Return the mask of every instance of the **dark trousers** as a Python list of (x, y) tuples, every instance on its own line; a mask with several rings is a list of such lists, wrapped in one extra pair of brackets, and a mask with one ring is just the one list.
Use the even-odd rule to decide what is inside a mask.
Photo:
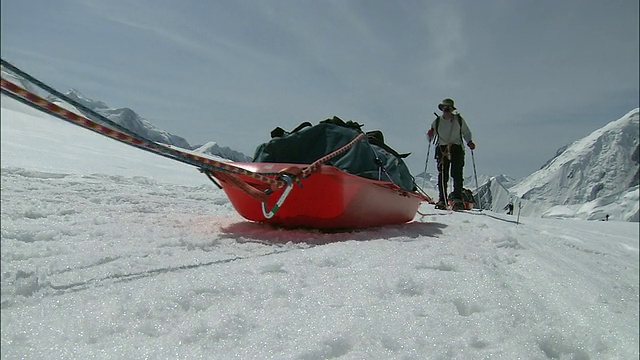
[(439, 174), (438, 179), (439, 201), (444, 201), (447, 191), (447, 185), (450, 177), (453, 177), (453, 199), (461, 199), (461, 197), (463, 186), (463, 170), (465, 157), (464, 148), (460, 145), (452, 144), (450, 145), (442, 145), (436, 146), (436, 157), (438, 170)]

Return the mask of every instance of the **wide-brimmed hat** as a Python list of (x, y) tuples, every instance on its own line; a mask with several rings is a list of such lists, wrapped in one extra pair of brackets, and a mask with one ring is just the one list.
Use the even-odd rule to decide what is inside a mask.
[(446, 106), (450, 107), (454, 110), (456, 110), (456, 106), (455, 108), (453, 99), (447, 98), (443, 100), (442, 101), (438, 106), (438, 109), (442, 111), (444, 106)]

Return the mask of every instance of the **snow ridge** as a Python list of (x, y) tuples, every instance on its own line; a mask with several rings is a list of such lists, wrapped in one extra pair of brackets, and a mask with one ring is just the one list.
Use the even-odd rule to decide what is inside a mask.
[(587, 136), (559, 149), (556, 155), (537, 171), (514, 184), (506, 184), (502, 180), (494, 178), (480, 186), (477, 190), (484, 208), (499, 212), (512, 200), (522, 204), (522, 215), (531, 216), (601, 220), (608, 214), (618, 220), (631, 221), (639, 221), (638, 203), (639, 161), (639, 109), (636, 108), (617, 120), (611, 122)]
[(608, 124), (600, 129), (568, 146), (563, 152), (541, 169), (521, 181), (510, 190), (520, 197), (536, 201), (549, 202), (559, 205), (570, 205), (588, 202), (600, 197), (616, 194), (638, 185), (638, 142), (639, 110), (636, 108), (621, 118)]
[[(108, 106), (103, 102), (90, 99), (82, 95), (79, 91), (73, 89), (64, 94), (65, 95), (119, 125), (138, 135), (153, 141), (165, 144), (173, 145), (190, 150), (190, 146), (184, 138), (171, 134), (164, 130), (158, 128), (147, 120), (139, 116), (136, 112), (129, 108), (112, 108)], [(100, 123), (100, 119), (97, 119), (88, 112), (80, 111), (86, 116)]]
[(216, 142), (210, 141), (203, 145), (198, 146), (194, 147), (194, 151), (200, 153), (213, 155), (228, 159), (232, 161), (243, 162), (251, 162), (252, 158), (249, 157), (240, 152), (233, 150), (228, 147), (223, 147), (219, 146)]

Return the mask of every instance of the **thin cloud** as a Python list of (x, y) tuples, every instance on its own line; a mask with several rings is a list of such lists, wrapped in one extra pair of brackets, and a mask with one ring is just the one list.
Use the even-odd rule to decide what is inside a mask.
[[(455, 79), (456, 69), (460, 66), (460, 62), (466, 55), (466, 46), (463, 32), (461, 11), (454, 3), (446, 2), (432, 4), (423, 10), (426, 18), (425, 20), (428, 29), (426, 46), (429, 48), (432, 55), (429, 60), (429, 77), (445, 86)], [(459, 86), (461, 83), (456, 79), (454, 86)]]

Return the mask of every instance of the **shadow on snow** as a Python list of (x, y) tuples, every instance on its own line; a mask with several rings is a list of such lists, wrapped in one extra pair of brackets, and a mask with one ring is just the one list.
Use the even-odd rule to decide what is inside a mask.
[(414, 221), (402, 224), (364, 229), (344, 231), (322, 231), (315, 229), (294, 228), (296, 229), (275, 227), (267, 224), (244, 221), (229, 225), (220, 229), (224, 235), (241, 242), (258, 242), (266, 244), (283, 244), (292, 243), (297, 244), (320, 245), (339, 242), (352, 241), (391, 240), (395, 238), (409, 238), (414, 239), (422, 237), (438, 237), (447, 225), (435, 222), (422, 222)]

